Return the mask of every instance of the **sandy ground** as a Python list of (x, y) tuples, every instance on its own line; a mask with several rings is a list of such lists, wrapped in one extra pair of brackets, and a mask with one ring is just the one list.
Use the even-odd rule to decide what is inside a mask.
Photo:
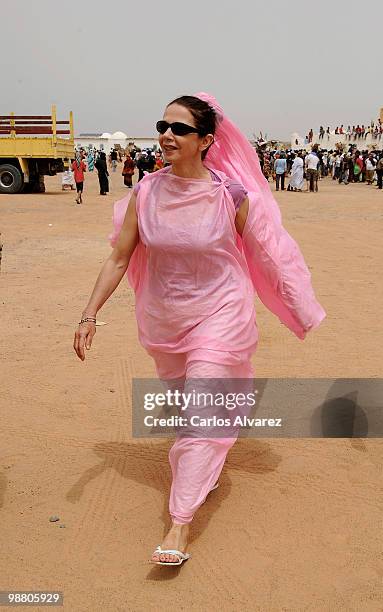
[[(110, 231), (112, 203), (126, 193), (119, 170), (112, 178), (112, 192), (107, 198), (99, 197), (96, 174), (87, 174), (83, 206), (74, 205), (74, 192), (61, 192), (61, 177), (47, 178), (47, 194), (0, 196), (1, 236), (4, 245), (1, 273), (1, 325), (2, 373), (0, 501), (3, 531), (0, 566), (1, 590), (63, 590), (66, 611), (175, 609), (188, 610), (383, 610), (382, 505), (382, 441), (378, 439), (265, 439), (239, 440), (230, 453), (217, 491), (213, 492), (194, 520), (189, 550), (194, 556), (179, 569), (149, 565), (148, 558), (168, 528), (167, 505), (171, 475), (166, 455), (172, 440), (137, 440), (130, 437), (130, 389), (132, 376), (154, 376), (153, 364), (137, 341), (133, 294), (124, 281), (99, 314), (108, 325), (98, 328), (93, 347), (82, 364), (71, 349), (74, 330), (102, 263), (111, 251), (106, 238)], [(329, 315), (325, 323), (302, 343), (258, 303), (257, 307), (261, 343), (254, 362), (258, 377), (382, 377), (382, 275), (383, 193), (365, 185), (340, 186), (330, 180), (323, 180), (318, 194), (277, 193), (286, 226), (298, 241), (311, 268), (316, 294)], [(58, 523), (48, 522), (51, 514), (61, 517)]]

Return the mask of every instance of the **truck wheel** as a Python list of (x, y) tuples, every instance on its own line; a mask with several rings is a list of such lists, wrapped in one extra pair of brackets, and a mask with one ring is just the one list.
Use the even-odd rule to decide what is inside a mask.
[(12, 194), (17, 193), (22, 189), (24, 181), (23, 176), (20, 170), (16, 167), (12, 165), (8, 164), (0, 165), (0, 193)]
[(33, 193), (45, 193), (45, 190), (44, 175), (35, 175), (29, 185), (29, 191)]

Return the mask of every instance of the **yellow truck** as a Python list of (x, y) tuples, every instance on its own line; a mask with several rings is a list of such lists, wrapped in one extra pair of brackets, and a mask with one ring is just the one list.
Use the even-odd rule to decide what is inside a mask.
[[(54, 176), (68, 166), (70, 159), (74, 157), (74, 144), (73, 115), (71, 111), (69, 121), (58, 121), (56, 115), (56, 108), (53, 104), (50, 115), (40, 116), (33, 116), (0, 115), (0, 193), (13, 194), (25, 190), (35, 192), (45, 192), (44, 175)], [(61, 126), (67, 126), (64, 130)]]

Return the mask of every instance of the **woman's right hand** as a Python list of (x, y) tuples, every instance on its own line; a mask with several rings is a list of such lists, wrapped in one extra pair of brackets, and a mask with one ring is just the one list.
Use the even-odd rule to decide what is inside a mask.
[[(138, 243), (139, 239), (138, 222), (136, 210), (136, 195), (132, 192), (129, 202), (127, 210), (112, 253), (105, 262), (99, 274), (95, 285), (87, 305), (82, 314), (82, 318), (95, 318), (97, 313), (112, 294), (120, 282), (126, 272), (129, 265), (130, 259)], [(85, 349), (90, 350), (93, 338), (96, 332), (96, 324), (91, 320), (79, 324), (74, 337), (73, 347), (80, 360), (85, 361)]]
[(88, 351), (91, 347), (93, 338), (96, 332), (96, 327), (95, 323), (89, 321), (84, 323), (79, 324), (77, 329), (75, 333), (73, 347), (78, 357), (83, 361), (85, 360), (85, 347)]

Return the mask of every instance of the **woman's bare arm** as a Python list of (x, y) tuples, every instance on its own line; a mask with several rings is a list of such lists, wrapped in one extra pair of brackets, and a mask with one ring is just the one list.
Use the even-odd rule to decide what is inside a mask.
[[(118, 239), (113, 251), (104, 264), (100, 272), (87, 305), (82, 314), (95, 317), (98, 311), (112, 294), (119, 284), (128, 267), (130, 259), (137, 244), (139, 239), (136, 209), (136, 195), (132, 194)], [(73, 347), (80, 359), (84, 361), (85, 357), (84, 345), (89, 349), (96, 330), (95, 325), (90, 321), (79, 326), (76, 332)]]
[(136, 202), (136, 195), (132, 194), (119, 237), (113, 251), (104, 264), (97, 279), (92, 293), (88, 303), (84, 311), (87, 314), (95, 316), (97, 312), (107, 300), (117, 287), (126, 271), (129, 264), (130, 258), (138, 242), (138, 227), (136, 210), (135, 206)]
[(241, 236), (247, 219), (248, 212), (249, 206), (249, 202), (248, 197), (245, 197), (240, 206), (238, 209), (235, 220), (236, 229)]

